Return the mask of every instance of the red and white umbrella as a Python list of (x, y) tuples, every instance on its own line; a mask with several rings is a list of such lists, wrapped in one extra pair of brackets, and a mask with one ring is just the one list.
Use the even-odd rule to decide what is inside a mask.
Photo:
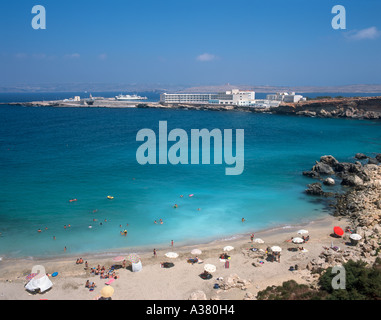
[(124, 258), (126, 257), (120, 256), (116, 256), (118, 257), (114, 257), (112, 260), (115, 262), (120, 262), (126, 259)]

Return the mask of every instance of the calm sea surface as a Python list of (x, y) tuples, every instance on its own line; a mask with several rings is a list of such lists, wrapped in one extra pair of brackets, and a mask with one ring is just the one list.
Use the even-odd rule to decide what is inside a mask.
[[(353, 161), (354, 153), (361, 152), (371, 155), (381, 151), (381, 123), (376, 121), (310, 118), (236, 112), (222, 112), (179, 110), (80, 108), (62, 108), (24, 107), (0, 105), (0, 257), (41, 257), (102, 252), (127, 252), (158, 248), (169, 248), (171, 240), (177, 245), (230, 237), (242, 233), (283, 225), (291, 225), (328, 215), (323, 203), (305, 195), (303, 191), (312, 180), (302, 176), (302, 171), (309, 170), (321, 155), (331, 154), (341, 161)], [(240, 176), (225, 176), (225, 165), (139, 165), (136, 160), (136, 150), (142, 143), (136, 141), (136, 134), (142, 127), (157, 131), (160, 120), (167, 121), (168, 129), (182, 128), (190, 134), (190, 129), (245, 129), (245, 168)], [(0, 99), (5, 102), (39, 100), (41, 95), (0, 94)], [(58, 98), (69, 98), (73, 94), (54, 94)], [(126, 237), (119, 233), (125, 229), (129, 232)], [(155, 224), (161, 218), (164, 224)], [(153, 101), (159, 97), (149, 97)]]

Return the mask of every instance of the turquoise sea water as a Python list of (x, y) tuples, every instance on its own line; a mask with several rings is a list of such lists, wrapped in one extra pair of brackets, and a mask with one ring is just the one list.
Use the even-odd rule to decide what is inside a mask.
[[(179, 110), (80, 108), (28, 108), (3, 105), (0, 110), (0, 255), (3, 259), (9, 257), (40, 257), (101, 252), (128, 252), (150, 248), (169, 248), (171, 240), (177, 245), (230, 237), (236, 234), (255, 231), (284, 224), (295, 224), (327, 215), (323, 204), (302, 193), (311, 179), (302, 176), (302, 171), (310, 169), (321, 155), (331, 154), (341, 161), (353, 161), (353, 155), (358, 152), (370, 154), (381, 151), (381, 123), (376, 121), (308, 118), (237, 112), (222, 112)], [(160, 119), (168, 122), (168, 129), (181, 128), (190, 133), (190, 129), (245, 129), (245, 170), (240, 176), (225, 176), (225, 165), (139, 165), (136, 160), (136, 151), (141, 142), (136, 142), (136, 133), (143, 128), (149, 128), (157, 132)], [(127, 237), (119, 234), (125, 228), (128, 232)], [(153, 222), (160, 219), (165, 222), (161, 225)], [(106, 199), (108, 195), (114, 196), (113, 200)], [(74, 197), (77, 201), (69, 202)]]

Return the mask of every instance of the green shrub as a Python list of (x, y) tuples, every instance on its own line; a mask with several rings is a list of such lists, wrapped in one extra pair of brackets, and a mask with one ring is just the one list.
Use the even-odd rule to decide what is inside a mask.
[(315, 289), (303, 284), (299, 284), (293, 280), (287, 281), (280, 286), (276, 286), (268, 287), (264, 290), (258, 292), (257, 299), (260, 300), (315, 300), (319, 299), (332, 300), (381, 300), (381, 259), (377, 258), (373, 266), (368, 267), (366, 263), (362, 261), (349, 261), (342, 266), (345, 268), (345, 289), (333, 289), (332, 284), (332, 279), (337, 275), (332, 272), (332, 268), (326, 269), (321, 275), (318, 282), (319, 289)]

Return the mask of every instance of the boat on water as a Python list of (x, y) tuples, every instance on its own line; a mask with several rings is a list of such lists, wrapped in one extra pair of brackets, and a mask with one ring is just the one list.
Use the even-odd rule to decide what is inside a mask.
[(116, 100), (121, 101), (138, 100), (146, 100), (147, 98), (148, 97), (143, 97), (133, 94), (135, 95), (125, 95), (119, 94), (121, 95), (115, 96), (115, 98)]

